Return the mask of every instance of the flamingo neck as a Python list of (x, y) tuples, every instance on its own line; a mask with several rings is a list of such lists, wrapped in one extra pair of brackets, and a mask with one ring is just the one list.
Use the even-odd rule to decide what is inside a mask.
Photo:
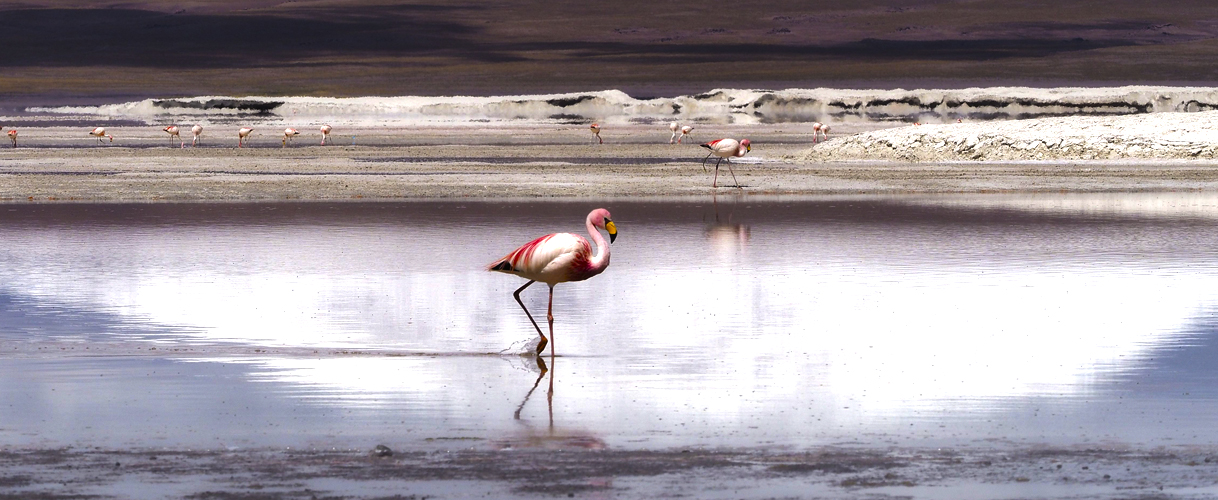
[(604, 270), (609, 265), (610, 259), (610, 250), (609, 245), (605, 240), (597, 228), (593, 224), (593, 220), (591, 216), (586, 221), (586, 227), (593, 241), (597, 247), (597, 251), (590, 262), (590, 271), (597, 273)]

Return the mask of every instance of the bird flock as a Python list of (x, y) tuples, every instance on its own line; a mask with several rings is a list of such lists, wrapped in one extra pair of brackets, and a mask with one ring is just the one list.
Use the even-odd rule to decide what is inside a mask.
[[(162, 129), (168, 136), (171, 145), (176, 142), (180, 148), (185, 148), (185, 143), (181, 136), (181, 128), (177, 125), (168, 125)], [(114, 135), (108, 134), (105, 127), (95, 127), (88, 134), (95, 138), (97, 144), (114, 143)], [(250, 127), (241, 127), (238, 132), (238, 148), (244, 148), (255, 129)], [(193, 136), (192, 141), (192, 147), (197, 147), (202, 141), (203, 129), (202, 125), (197, 124), (192, 126), (190, 130)], [(288, 147), (294, 137), (301, 134), (296, 128), (285, 128), (281, 147)], [(330, 134), (333, 129), (329, 124), (320, 127), (322, 138), (320, 145), (324, 146), (330, 142)], [(13, 148), (18, 147), (18, 130), (10, 129), (5, 134), (9, 139)]]
[[(717, 187), (718, 170), (721, 164), (726, 163), (734, 183), (734, 187), (742, 188), (736, 180), (731, 165), (731, 158), (742, 157), (751, 151), (751, 143), (748, 139), (738, 140), (730, 138), (721, 138), (701, 144), (709, 152), (702, 162), (703, 170), (708, 172), (707, 163), (712, 155), (718, 157), (712, 182), (712, 187)], [(669, 144), (682, 144), (687, 138), (692, 140), (693, 125), (682, 125), (674, 120), (668, 126), (671, 133)], [(176, 144), (181, 148), (186, 148), (179, 125), (167, 125), (162, 130), (167, 134), (171, 145)], [(813, 144), (828, 139), (829, 125), (814, 121), (811, 125)], [(114, 136), (107, 133), (105, 127), (96, 127), (89, 132), (99, 145), (114, 141)], [(243, 127), (238, 130), (238, 148), (245, 148), (255, 130), (251, 127)], [(296, 128), (288, 127), (283, 132), (281, 147), (286, 148), (292, 144), (293, 139), (301, 134)], [(202, 143), (203, 125), (195, 124), (190, 129), (192, 136), (191, 147), (196, 147)], [(589, 128), (592, 134), (592, 141), (599, 145), (604, 143), (601, 133), (602, 129), (599, 123), (592, 123)], [(333, 129), (329, 124), (319, 127), (322, 136), (320, 145), (325, 147), (330, 141), (330, 135)], [(13, 148), (18, 147), (18, 130), (12, 129), (6, 133)]]

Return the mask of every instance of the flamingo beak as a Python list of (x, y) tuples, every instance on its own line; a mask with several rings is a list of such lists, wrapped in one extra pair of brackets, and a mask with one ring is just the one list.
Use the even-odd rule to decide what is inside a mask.
[(751, 144), (747, 145), (746, 146), (746, 152), (751, 152)]
[(608, 219), (605, 219), (605, 227), (609, 235), (610, 239), (610, 243), (614, 242), (616, 238), (617, 232), (616, 226), (614, 222)]

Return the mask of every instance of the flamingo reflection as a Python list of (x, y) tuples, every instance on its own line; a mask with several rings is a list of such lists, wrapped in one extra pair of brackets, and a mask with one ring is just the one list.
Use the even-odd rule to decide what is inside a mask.
[(750, 229), (748, 225), (733, 222), (733, 211), (729, 210), (726, 217), (726, 222), (721, 219), (719, 206), (717, 197), (713, 198), (714, 216), (713, 222), (709, 222), (705, 228), (704, 233), (709, 242), (713, 252), (720, 260), (731, 260), (745, 250), (751, 237)]
[[(555, 371), (552, 367), (557, 365), (556, 359), (551, 359), (552, 366), (548, 367), (542, 357), (538, 356), (535, 359), (540, 372), (533, 385), (523, 398), (513, 414), (513, 418), (524, 426), (525, 432), (521, 435), (506, 439), (498, 443), (500, 449), (517, 448), (574, 449), (604, 449), (608, 446), (604, 440), (586, 431), (572, 430), (559, 430), (555, 427), (553, 404), (555, 389)], [(522, 418), (522, 413), (527, 404), (541, 384), (542, 380), (548, 378), (548, 385), (546, 393), (547, 413), (547, 426), (544, 432), (538, 432), (527, 419)]]

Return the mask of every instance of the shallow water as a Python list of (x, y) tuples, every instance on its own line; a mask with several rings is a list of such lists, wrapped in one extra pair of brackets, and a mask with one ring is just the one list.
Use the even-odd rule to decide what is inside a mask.
[[(1218, 444), (1218, 370), (1213, 363), (1218, 288), (1218, 195), (1182, 194), (986, 195), (785, 199), (729, 198), (678, 201), (398, 203), (394, 204), (0, 205), (0, 446), (92, 445), (237, 447), (308, 446), (660, 448), (681, 446), (802, 448), (836, 444), (940, 446), (1070, 445), (1137, 446)], [(592, 280), (556, 287), (556, 358), (546, 377), (520, 352), (535, 334), (511, 294), (524, 280), (482, 270), (485, 264), (536, 236), (555, 231), (581, 232), (586, 211), (604, 205), (621, 230), (608, 271)], [(523, 293), (532, 312), (544, 318), (545, 287), (537, 284)]]

